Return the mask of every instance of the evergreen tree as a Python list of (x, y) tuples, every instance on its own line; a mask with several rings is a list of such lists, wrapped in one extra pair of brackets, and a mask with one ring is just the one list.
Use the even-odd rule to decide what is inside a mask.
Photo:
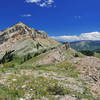
[(15, 55), (14, 56), (13, 51), (8, 51), (10, 52), (6, 52), (2, 59), (1, 58), (0, 63), (5, 63), (9, 62), (13, 60)]

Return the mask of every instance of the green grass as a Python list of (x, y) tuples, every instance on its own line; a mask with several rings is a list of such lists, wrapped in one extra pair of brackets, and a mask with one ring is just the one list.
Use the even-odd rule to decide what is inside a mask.
[(95, 57), (100, 58), (100, 53), (95, 53), (94, 55)]
[[(71, 92), (69, 88), (65, 88), (62, 86), (58, 85), (58, 80), (54, 79), (51, 79), (44, 77), (41, 76), (36, 78), (35, 77), (31, 75), (32, 76), (23, 75), (19, 76), (18, 75), (18, 74), (20, 75), (20, 72), (21, 70), (25, 69), (23, 70), (28, 70), (30, 69), (34, 71), (37, 70), (41, 70), (45, 72), (49, 72), (64, 73), (68, 74), (68, 76), (72, 76), (75, 77), (74, 73), (73, 73), (76, 68), (72, 66), (71, 65), (71, 64), (63, 62), (64, 63), (54, 64), (50, 64), (34, 66), (36, 64), (32, 62), (35, 62), (45, 56), (44, 54), (39, 56), (38, 56), (29, 60), (22, 64), (18, 66), (19, 65), (15, 64), (17, 66), (11, 67), (8, 65), (11, 65), (15, 62), (11, 62), (6, 65), (8, 66), (3, 68), (1, 69), (6, 71), (5, 72), (9, 70), (10, 71), (17, 71), (15, 72), (19, 71), (19, 73), (18, 73), (12, 75), (8, 78), (7, 83), (9, 83), (9, 87), (8, 90), (6, 90), (4, 94), (9, 96), (8, 97), (8, 98), (12, 98), (16, 97), (17, 98), (22, 98), (20, 97), (24, 98), (24, 96), (26, 93), (30, 93), (31, 91), (32, 95), (31, 93), (32, 98), (39, 98), (39, 99), (43, 96), (45, 96), (49, 98), (49, 95), (63, 95), (70, 94)], [(26, 85), (26, 88), (24, 89), (20, 88), (24, 85)], [(16, 79), (18, 81), (13, 81), (12, 79)], [(8, 94), (6, 94), (6, 91), (7, 91)], [(29, 90), (32, 89), (32, 91)], [(4, 98), (4, 96), (1, 97)]]
[(71, 59), (75, 57), (76, 54), (78, 57), (85, 57), (85, 55), (81, 54), (83, 53), (78, 52), (73, 49), (69, 50), (71, 49), (66, 50), (63, 54), (65, 56), (66, 60), (69, 59)]
[[(57, 95), (62, 95), (69, 94), (70, 92), (70, 90), (66, 88), (62, 87), (64, 86), (59, 86), (58, 84), (58, 80), (53, 79), (49, 79), (45, 77), (41, 76), (36, 78), (32, 76), (29, 76), (23, 75), (19, 77), (17, 76), (12, 75), (14, 76), (10, 76), (8, 79), (9, 85), (9, 89), (7, 88), (9, 90), (5, 90), (7, 91), (9, 96), (15, 97), (18, 98), (22, 98), (20, 97), (24, 98), (24, 96), (27, 92), (29, 94), (30, 92), (31, 97), (37, 98), (41, 98), (42, 96)], [(11, 80), (13, 79), (16, 79), (16, 81)], [(22, 86), (25, 86), (23, 89)]]
[(72, 66), (72, 64), (66, 61), (62, 62), (56, 65), (56, 67), (60, 70), (65, 74), (68, 76), (75, 78), (78, 78), (78, 75), (81, 74), (77, 71), (75, 66)]
[(96, 67), (97, 70), (100, 70), (100, 67)]
[[(77, 70), (77, 68), (67, 61), (67, 60), (57, 64), (52, 64), (36, 65), (36, 62), (41, 59), (43, 59), (46, 55), (46, 53), (44, 53), (40, 55), (35, 57), (32, 57), (32, 59), (28, 60), (23, 63), (20, 62), (23, 60), (24, 56), (20, 57), (17, 57), (12, 61), (8, 63), (1, 65), (0, 69), (0, 80), (2, 76), (1, 75), (4, 75), (9, 72), (10, 73), (12, 73), (12, 75), (8, 76), (7, 81), (6, 79), (6, 84), (0, 84), (0, 100), (19, 100), (19, 98), (25, 98), (25, 94), (29, 94), (31, 95), (31, 99), (28, 100), (32, 100), (37, 99), (43, 100), (42, 99), (43, 96), (49, 98), (49, 100), (55, 100), (57, 99), (53, 98), (54, 96), (55, 95), (62, 95), (60, 96), (67, 95), (74, 95), (80, 100), (83, 98), (87, 98), (89, 100), (95, 100), (92, 96), (89, 89), (85, 86), (87, 85), (85, 83), (82, 88), (84, 88), (84, 93), (82, 94), (79, 92), (73, 90), (68, 87), (64, 87), (63, 85), (59, 84), (60, 82), (64, 84), (68, 84), (69, 83), (64, 80), (65, 81), (60, 81), (57, 79), (50, 78), (48, 75), (43, 76), (43, 73), (51, 73), (52, 77), (54, 72), (55, 75), (59, 75), (61, 76), (75, 78), (73, 79), (78, 80), (79, 78), (80, 73)], [(27, 71), (32, 71), (32, 73), (37, 72), (39, 76), (34, 76), (35, 74), (24, 75), (29, 72)], [(22, 74), (21, 71), (26, 71), (26, 73)], [(15, 81), (12, 79), (16, 79)], [(10, 85), (5, 85), (8, 84)], [(74, 56), (74, 53), (73, 54)]]
[[(82, 94), (67, 87), (62, 87), (64, 86), (59, 84), (59, 80), (43, 76), (34, 77), (34, 75), (21, 75), (20, 73), (18, 74), (14, 74), (9, 76), (7, 80), (7, 83), (9, 83), (9, 87), (7, 86), (1, 85), (0, 91), (1, 95), (0, 93), (0, 98), (2, 98), (2, 100), (6, 98), (8, 99), (6, 100), (13, 100), (14, 97), (14, 100), (18, 100), (20, 98), (25, 98), (25, 94), (29, 94), (31, 95), (31, 99), (30, 100), (33, 98), (34, 99), (38, 99), (42, 100), (43, 95), (44, 96), (48, 98), (50, 99), (48, 100), (53, 100), (52, 94), (53, 95), (74, 95), (72, 94), (76, 95), (76, 97), (80, 100), (82, 98), (87, 98), (89, 100), (95, 100), (91, 95), (91, 94), (87, 88), (85, 87), (83, 87), (85, 90), (83, 94)], [(51, 64), (47, 65), (42, 65), (34, 67), (37, 68), (32, 70), (34, 71), (39, 70), (43, 70), (45, 72), (55, 72), (57, 73), (66, 75), (71, 77), (78, 78), (78, 76), (76, 72), (76, 68), (69, 63), (65, 61), (64, 62), (54, 65)], [(19, 68), (19, 72), (20, 71), (24, 69), (27, 70), (26, 66), (25, 68), (24, 66), (23, 69)], [(16, 70), (15, 68), (16, 67), (10, 69)], [(16, 79), (16, 81), (13, 81), (13, 79)], [(7, 68), (9, 67), (5, 68), (5, 69), (9, 69)], [(32, 67), (29, 68), (32, 69)], [(24, 88), (21, 87), (25, 86), (24, 87)], [(27, 63), (29, 62), (24, 62)], [(55, 98), (54, 100), (56, 100)]]
[(49, 91), (51, 95), (62, 95), (71, 94), (71, 90), (69, 88), (65, 88), (62, 86), (58, 86), (58, 84), (53, 85), (52, 87), (52, 84), (49, 88), (48, 86), (48, 91)]

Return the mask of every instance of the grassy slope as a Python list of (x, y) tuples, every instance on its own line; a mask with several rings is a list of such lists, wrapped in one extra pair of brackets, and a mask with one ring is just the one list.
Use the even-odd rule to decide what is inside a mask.
[(94, 53), (94, 56), (98, 58), (100, 58), (100, 53)]
[[(79, 100), (87, 98), (89, 100), (100, 100), (94, 98), (91, 93), (85, 82), (77, 77), (81, 74), (77, 71), (76, 67), (72, 66), (72, 64), (67, 61), (67, 60), (57, 64), (52, 64), (42, 65), (36, 66), (35, 63), (36, 61), (45, 57), (46, 53), (44, 53), (27, 61), (22, 64), (20, 62), (21, 59), (23, 59), (23, 57), (17, 58), (13, 61), (0, 66), (0, 100), (6, 99), (9, 100), (19, 100), (22, 98), (26, 100), (33, 100), (37, 98), (41, 100), (44, 100), (43, 96), (44, 97), (49, 99), (47, 100), (58, 100), (60, 99), (58, 98), (63, 98), (66, 95), (71, 97), (73, 99), (79, 99)], [(68, 54), (69, 55), (65, 58), (72, 57), (72, 52), (68, 51), (66, 55)], [(59, 97), (54, 97), (57, 95), (59, 95)], [(73, 96), (74, 94), (74, 98)], [(74, 54), (74, 51), (73, 52)]]

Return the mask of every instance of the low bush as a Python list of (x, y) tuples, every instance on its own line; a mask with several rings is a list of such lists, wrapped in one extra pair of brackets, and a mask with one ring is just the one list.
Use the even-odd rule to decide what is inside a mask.
[(100, 70), (100, 67), (96, 67), (97, 70)]
[(34, 55), (35, 58), (37, 56), (41, 54), (38, 52), (37, 51)]
[(68, 89), (64, 89), (64, 87), (60, 86), (59, 86), (56, 84), (53, 86), (48, 87), (48, 92), (53, 95), (61, 95), (70, 94), (71, 91)]
[(75, 53), (74, 57), (79, 57), (78, 53)]
[(28, 53), (25, 57), (24, 55), (24, 62), (29, 60), (33, 57), (29, 54)]

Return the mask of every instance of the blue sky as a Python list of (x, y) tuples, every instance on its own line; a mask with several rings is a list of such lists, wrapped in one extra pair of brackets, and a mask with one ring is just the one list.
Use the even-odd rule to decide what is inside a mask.
[[(76, 38), (78, 39), (85, 39), (85, 37), (83, 38), (83, 35), (87, 36), (86, 35), (88, 34), (90, 38), (88, 39), (98, 40), (100, 37), (100, 0), (0, 0), (0, 30), (1, 30), (16, 23), (21, 21), (22, 22), (32, 27), (37, 29), (46, 31), (47, 32), (49, 36), (51, 36), (56, 39), (68, 40), (68, 38), (71, 39), (75, 40)], [(74, 35), (74, 39), (73, 37)]]

